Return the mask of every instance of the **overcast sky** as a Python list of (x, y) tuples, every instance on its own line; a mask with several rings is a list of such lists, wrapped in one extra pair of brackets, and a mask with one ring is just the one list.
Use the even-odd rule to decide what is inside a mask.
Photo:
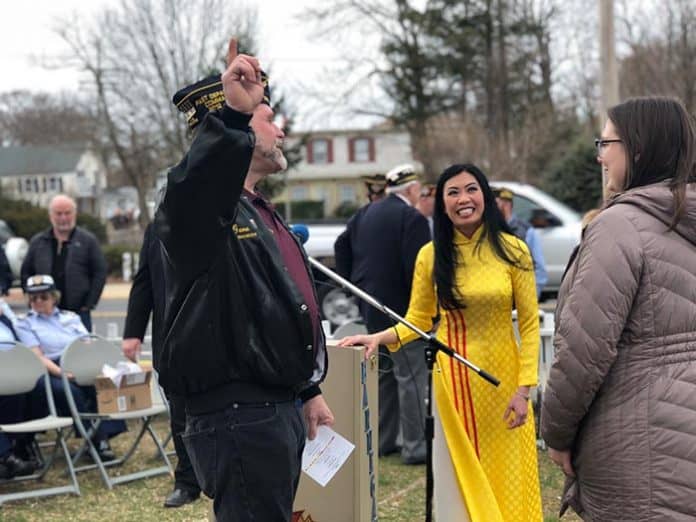
[[(53, 18), (77, 11), (86, 14), (92, 13), (109, 4), (117, 5), (119, 0), (2, 0), (3, 27), (0, 33), (0, 61), (2, 68), (0, 79), (0, 92), (18, 89), (45, 91), (78, 90), (78, 76), (75, 70), (47, 70), (38, 64), (36, 58), (56, 53), (63, 48), (62, 42), (51, 30)], [(329, 46), (315, 44), (305, 34), (307, 30), (296, 16), (309, 5), (318, 3), (322, 0), (247, 0), (247, 3), (257, 5), (260, 17), (259, 26), (262, 34), (260, 58), (264, 64), (270, 62), (273, 76), (272, 82), (281, 82), (290, 89), (301, 89), (302, 82), (312, 82), (314, 78), (320, 78), (324, 65), (337, 59), (337, 53)], [(302, 128), (317, 128), (317, 122), (307, 115), (300, 115)]]

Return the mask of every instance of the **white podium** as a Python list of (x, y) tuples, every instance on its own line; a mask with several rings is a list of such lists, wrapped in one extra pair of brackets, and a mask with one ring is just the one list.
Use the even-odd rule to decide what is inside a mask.
[[(326, 487), (322, 487), (302, 473), (294, 508), (296, 513), (294, 520), (298, 522), (368, 522), (372, 519), (373, 499), (377, 500), (378, 452), (378, 376), (376, 359), (365, 361), (365, 373), (364, 377), (369, 416), (365, 412), (361, 364), (364, 360), (364, 347), (339, 348), (335, 346), (336, 341), (327, 340), (329, 355), (329, 372), (321, 389), (335, 417), (334, 429), (355, 445), (355, 449), (344, 465)], [(369, 443), (365, 432), (366, 417), (369, 417), (373, 470), (371, 470), (368, 449)], [(372, 471), (374, 494), (370, 494)]]

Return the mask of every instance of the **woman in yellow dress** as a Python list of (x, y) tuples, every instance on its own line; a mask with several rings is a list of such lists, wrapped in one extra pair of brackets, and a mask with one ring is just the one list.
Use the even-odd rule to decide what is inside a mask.
[[(444, 354), (438, 353), (433, 375), (436, 428), (434, 444), (435, 508), (437, 522), (469, 520), (485, 522), (498, 521), (522, 522), (542, 520), (533, 413), (529, 401), (530, 390), (537, 382), (539, 335), (538, 309), (532, 260), (526, 245), (512, 234), (498, 211), (494, 196), (484, 175), (475, 165), (452, 165), (442, 173), (437, 183), (434, 220), (434, 239), (421, 249), (417, 258), (410, 303), (406, 318), (422, 330), (430, 331), (434, 316), (441, 316), (436, 337), (460, 354), (498, 378), (502, 383), (496, 388)], [(344, 346), (362, 344), (367, 346), (367, 357), (383, 344), (394, 350), (418, 336), (400, 324), (374, 334), (345, 337), (339, 344)], [(516, 340), (511, 315), (514, 306), (517, 310), (520, 342)]]

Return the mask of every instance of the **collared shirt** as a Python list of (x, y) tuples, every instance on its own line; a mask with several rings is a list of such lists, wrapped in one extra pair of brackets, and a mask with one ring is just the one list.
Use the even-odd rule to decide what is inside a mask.
[(244, 195), (249, 199), (267, 227), (273, 234), (282, 256), (283, 262), (290, 277), (295, 283), (302, 294), (307, 305), (311, 316), (315, 334), (315, 346), (317, 341), (317, 334), (319, 327), (319, 310), (317, 302), (314, 296), (314, 289), (301, 252), (295, 240), (287, 229), (276, 218), (272, 205), (259, 194), (250, 192), (244, 188)]
[(6, 322), (7, 320), (16, 330), (16, 317), (15, 315), (7, 303), (2, 299), (0, 299), (0, 308), (1, 312), (0, 317), (0, 350), (8, 350), (12, 348), (16, 340), (14, 333), (10, 327)]
[(39, 314), (32, 310), (23, 318), (18, 320), (16, 327), (18, 337), (22, 343), (29, 347), (39, 346), (44, 355), (51, 360), (57, 361), (69, 343), (78, 338), (88, 335), (87, 331), (77, 314), (67, 311), (61, 311), (56, 306), (50, 315)]

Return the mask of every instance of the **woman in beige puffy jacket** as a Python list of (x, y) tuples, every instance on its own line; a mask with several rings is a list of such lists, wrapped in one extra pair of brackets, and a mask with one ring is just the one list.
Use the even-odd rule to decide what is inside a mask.
[(588, 228), (562, 284), (556, 313), (555, 356), (542, 406), (541, 430), (551, 457), (567, 475), (561, 513), (570, 505), (586, 521), (659, 521), (696, 520), (696, 149), (694, 123), (680, 102), (671, 98), (634, 98), (610, 109), (601, 139), (597, 140), (598, 159), (608, 179), (607, 189), (614, 194)]

